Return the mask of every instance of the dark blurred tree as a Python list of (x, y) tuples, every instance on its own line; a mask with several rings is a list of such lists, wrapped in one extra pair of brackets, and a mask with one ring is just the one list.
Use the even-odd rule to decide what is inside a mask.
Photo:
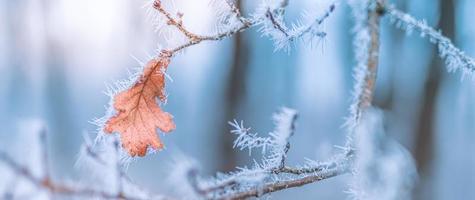
[[(238, 156), (238, 152), (233, 149), (233, 144), (234, 138), (232, 134), (229, 134), (230, 128), (226, 121), (236, 118), (236, 113), (238, 113), (239, 109), (242, 104), (245, 94), (247, 68), (248, 68), (249, 48), (248, 41), (244, 33), (238, 33), (233, 38), (233, 52), (231, 66), (225, 88), (225, 96), (223, 104), (222, 111), (225, 117), (224, 118), (225, 122), (219, 123), (223, 125), (218, 134), (221, 139), (217, 141), (221, 150), (220, 154), (221, 156), (219, 160), (220, 164), (219, 169), (225, 171), (233, 170), (237, 166)], [(242, 11), (242, 0), (236, 0), (236, 6)]]
[[(430, 181), (431, 182), (435, 145), (434, 137), (435, 135), (435, 119), (437, 99), (444, 72), (444, 61), (439, 56), (435, 48), (433, 48), (433, 54), (432, 61), (428, 69), (428, 76), (424, 86), (422, 102), (421, 103), (421, 109), (419, 113), (419, 120), (418, 127), (416, 127), (415, 146), (413, 154), (415, 157), (421, 181), (416, 188), (415, 193), (415, 199), (433, 199), (431, 196), (432, 192), (428, 191), (431, 189)], [(442, 30), (443, 34), (453, 41), (455, 36), (455, 4), (454, 0), (442, 0), (440, 3), (440, 16), (438, 24), (438, 28)]]

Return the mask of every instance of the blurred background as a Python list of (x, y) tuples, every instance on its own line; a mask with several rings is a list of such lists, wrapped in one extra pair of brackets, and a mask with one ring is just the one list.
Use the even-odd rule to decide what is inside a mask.
[[(335, 12), (325, 23), (326, 38), (315, 44), (297, 42), (289, 52), (275, 51), (272, 41), (254, 29), (219, 42), (208, 42), (192, 47), (172, 60), (168, 73), (174, 79), (166, 85), (169, 97), (164, 109), (174, 115), (178, 127), (173, 133), (160, 136), (166, 145), (165, 151), (136, 160), (128, 168), (131, 177), (140, 185), (155, 193), (168, 193), (166, 178), (173, 165), (174, 154), (185, 154), (199, 161), (203, 174), (212, 175), (217, 171), (228, 171), (239, 165), (251, 164), (247, 153), (232, 149), (233, 135), (229, 134), (230, 127), (226, 122), (235, 119), (242, 120), (256, 132), (264, 135), (273, 129), (271, 115), (283, 106), (297, 109), (300, 113), (296, 135), (291, 139), (292, 146), (288, 156), (290, 164), (302, 163), (305, 158), (326, 159), (338, 151), (333, 145), (344, 145), (345, 132), (343, 127), (351, 99), (353, 59), (352, 34), (353, 21), (349, 7), (341, 2)], [(103, 115), (109, 99), (104, 93), (107, 85), (128, 77), (128, 71), (139, 65), (135, 58), (144, 62), (155, 53), (164, 36), (158, 34), (148, 16), (143, 0), (0, 0), (0, 147), (21, 158), (20, 150), (29, 150), (28, 138), (39, 122), (47, 127), (52, 176), (60, 180), (78, 176), (74, 167), (83, 138), (83, 133), (95, 137), (95, 126), (89, 122)], [(406, 37), (405, 33), (391, 25), (388, 18), (383, 19), (380, 63), (374, 104), (385, 111), (387, 133), (410, 151), (416, 161), (419, 177), (414, 193), (414, 199), (475, 199), (475, 81), (470, 78), (461, 79), (461, 74), (448, 74), (433, 44), (415, 34)], [(473, 22), (474, 0), (395, 0), (394, 5), (439, 29), (470, 56), (475, 57), (475, 26)], [(290, 199), (298, 195), (299, 199), (346, 199), (348, 174), (319, 183), (273, 194), (274, 199)], [(174, 7), (183, 13), (185, 26), (198, 33), (205, 33), (215, 29), (212, 6), (204, 0), (175, 0)], [(303, 11), (325, 10), (330, 0), (300, 0), (290, 2), (287, 13), (289, 21), (298, 19)], [(259, 1), (243, 0), (239, 5), (245, 14), (253, 13)]]

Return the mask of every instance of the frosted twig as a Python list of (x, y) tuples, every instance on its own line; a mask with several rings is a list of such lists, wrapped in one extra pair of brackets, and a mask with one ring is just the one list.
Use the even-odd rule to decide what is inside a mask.
[(380, 19), (384, 13), (384, 4), (383, 0), (376, 0), (372, 1), (364, 0), (353, 0), (350, 4), (354, 13), (356, 22), (355, 29), (356, 33), (353, 46), (354, 45), (357, 63), (355, 70), (355, 84), (353, 94), (353, 102), (350, 108), (350, 116), (345, 124), (348, 128), (348, 138), (347, 145), (351, 146), (354, 129), (357, 125), (364, 110), (370, 107), (372, 102), (375, 85), (379, 59), (380, 31)]
[(413, 17), (412, 16), (397, 9), (393, 6), (387, 6), (386, 8), (387, 12), (396, 26), (404, 30), (408, 33), (410, 33), (414, 30), (418, 31), (422, 37), (427, 36), (430, 42), (437, 45), (440, 57), (444, 59), (447, 66), (449, 72), (453, 72), (458, 70), (462, 70), (464, 74), (472, 74), (475, 70), (475, 60), (467, 55), (453, 44), (450, 39), (442, 35), (442, 33), (429, 26), (425, 21), (418, 20)]
[[(235, 3), (231, 3), (230, 1), (226, 0), (225, 1), (230, 8), (232, 12), (236, 15), (237, 19), (243, 24), (249, 23), (249, 19), (246, 18), (242, 16), (241, 12), (238, 7), (237, 7)], [(240, 0), (236, 0), (238, 1)]]
[(289, 36), (286, 29), (282, 23), (278, 21), (270, 9), (271, 8), (268, 8), (265, 15), (271, 22), (274, 28), (281, 32), (283, 34), (287, 37)]
[[(311, 32), (314, 28), (319, 26), (323, 24), (323, 23), (331, 14), (335, 9), (337, 4), (333, 3), (329, 6), (329, 7), (327, 11), (321, 16), (320, 17), (316, 17), (312, 22), (305, 26), (303, 26), (293, 29), (295, 30), (290, 31), (290, 35), (289, 35), (287, 40), (292, 41), (297, 38), (301, 37), (307, 33)], [(327, 33), (319, 31), (316, 31), (315, 34), (320, 37), (325, 37)]]
[(290, 144), (289, 139), (294, 134), (295, 130), (295, 124), (298, 117), (297, 111), (287, 108), (282, 108), (281, 112), (274, 115), (274, 119), (276, 127), (277, 127), (275, 131), (270, 134), (273, 139), (273, 145), (271, 149), (270, 156), (266, 160), (270, 162), (269, 164), (276, 166), (280, 168), (284, 168), (287, 154), (290, 148)]
[(236, 193), (229, 196), (227, 196), (217, 199), (243, 199), (251, 197), (259, 197), (265, 194), (274, 192), (295, 187), (297, 187), (316, 182), (337, 176), (342, 174), (348, 172), (348, 168), (334, 168), (332, 169), (328, 169), (319, 173), (315, 173), (302, 178), (290, 179), (292, 180), (279, 181), (267, 184), (259, 188), (259, 187), (249, 190), (241, 192)]
[(260, 31), (265, 35), (271, 36), (276, 44), (276, 50), (283, 49), (288, 50), (290, 42), (303, 37), (309, 34), (313, 37), (324, 38), (326, 35), (326, 33), (320, 30), (320, 25), (332, 14), (336, 7), (336, 3), (332, 3), (328, 8), (323, 15), (317, 16), (308, 23), (306, 24), (293, 24), (293, 28), (287, 28), (284, 21), (284, 7), (273, 7), (270, 5), (264, 4), (261, 9), (262, 14), (264, 17), (259, 18), (258, 24), (262, 24)]
[(361, 96), (359, 96), (359, 102), (358, 107), (360, 111), (367, 109), (371, 105), (373, 97), (373, 92), (375, 87), (377, 71), (378, 67), (379, 60), (380, 32), (380, 19), (383, 13), (382, 8), (383, 5), (382, 0), (376, 0), (376, 7), (368, 11), (368, 25), (370, 37), (370, 44), (368, 52), (367, 71), (365, 78), (364, 77), (365, 86), (363, 89)]
[(225, 32), (219, 33), (215, 35), (209, 36), (204, 36), (193, 33), (189, 31), (183, 26), (182, 22), (172, 17), (172, 15), (162, 7), (161, 0), (155, 0), (153, 6), (156, 10), (163, 14), (168, 20), (167, 24), (177, 27), (178, 30), (186, 36), (188, 37), (189, 41), (186, 43), (171, 49), (165, 50), (162, 51), (162, 54), (170, 57), (182, 50), (186, 48), (200, 43), (204, 41), (214, 41), (221, 40), (227, 37), (229, 37), (235, 34), (251, 27), (256, 24), (256, 21), (245, 18), (241, 16), (240, 11), (236, 7), (229, 4), (231, 8), (236, 14), (241, 22), (241, 25), (234, 28)]
[[(170, 57), (174, 55), (178, 52), (186, 48), (200, 43), (204, 41), (217, 41), (231, 36), (235, 34), (257, 25), (263, 24), (263, 20), (266, 18), (260, 18), (252, 19), (244, 17), (242, 15), (238, 8), (233, 4), (227, 2), (231, 10), (236, 16), (240, 23), (238, 26), (234, 27), (229, 30), (213, 35), (206, 36), (193, 33), (184, 27), (182, 21), (173, 17), (172, 14), (165, 10), (162, 5), (160, 0), (154, 0), (153, 6), (157, 11), (164, 15), (167, 20), (167, 24), (175, 27), (189, 39), (186, 43), (170, 49), (162, 50), (161, 56), (165, 56)], [(311, 25), (307, 27), (293, 30), (295, 32), (291, 34), (287, 34), (288, 38), (286, 37), (290, 41), (303, 35), (308, 32), (312, 29), (312, 25), (319, 24), (323, 23), (323, 22), (335, 8), (335, 3), (330, 6), (329, 12), (325, 13), (322, 18), (317, 18)], [(281, 9), (284, 9), (288, 2), (283, 0)], [(325, 34), (320, 33), (316, 33), (316, 35), (324, 36)], [(285, 30), (282, 25), (281, 30), (283, 31)], [(273, 18), (272, 12), (269, 17)]]
[[(107, 192), (90, 188), (84, 188), (77, 186), (69, 184), (61, 183), (54, 182), (48, 174), (41, 177), (36, 177), (27, 167), (23, 166), (5, 152), (0, 150), (0, 162), (4, 163), (8, 167), (18, 175), (22, 177), (28, 181), (37, 188), (45, 190), (54, 195), (62, 195), (74, 197), (92, 198), (107, 199), (140, 200), (144, 200), (146, 199), (129, 196), (121, 192), (117, 194), (111, 194)], [(39, 135), (40, 139), (42, 155), (42, 159), (47, 159), (42, 161), (45, 165), (47, 167), (48, 159), (48, 154), (44, 152), (46, 152), (46, 135), (46, 131), (42, 130)], [(153, 197), (148, 197), (147, 200)], [(45, 171), (50, 170), (46, 168)], [(164, 197), (163, 199), (169, 199)]]
[(0, 151), (0, 161), (4, 163), (18, 174), (30, 182), (37, 187), (44, 189), (54, 194), (81, 197), (97, 198), (108, 199), (114, 199), (137, 200), (143, 200), (140, 198), (130, 197), (123, 195), (110, 194), (102, 191), (92, 189), (84, 188), (80, 188), (69, 185), (63, 184), (65, 183), (58, 184), (48, 179), (42, 178), (38, 178), (33, 175), (30, 170), (22, 166), (4, 152)]
[[(214, 185), (204, 188), (200, 187), (196, 177), (197, 177), (197, 171), (189, 171), (190, 179), (190, 183), (197, 193), (206, 198), (215, 199), (241, 199), (251, 197), (258, 197), (264, 194), (286, 189), (296, 187), (326, 179), (346, 173), (349, 171), (349, 160), (352, 154), (347, 154), (345, 156), (328, 163), (323, 163), (317, 166), (297, 168), (294, 168), (287, 166), (280, 168), (275, 168), (261, 169), (260, 172), (276, 175), (283, 173), (299, 175), (293, 178), (282, 180), (268, 181), (261, 185), (250, 186), (243, 190), (239, 190), (240, 185), (246, 185), (240, 179), (247, 175), (250, 176), (254, 176), (251, 172), (245, 173), (235, 173), (232, 179), (226, 180)], [(234, 188), (232, 192), (226, 193), (225, 190), (229, 188)]]
[(231, 172), (226, 174), (222, 177), (213, 178), (212, 183), (200, 182), (197, 177), (198, 172), (194, 169), (190, 169), (188, 173), (188, 179), (190, 184), (197, 194), (207, 199), (239, 199), (251, 197), (257, 197), (267, 193), (303, 185), (329, 178), (348, 172), (350, 161), (353, 155), (352, 151), (348, 151), (341, 155), (327, 162), (321, 163), (313, 162), (302, 167), (291, 167), (285, 165), (286, 156), (290, 146), (289, 138), (295, 133), (295, 124), (297, 117), (297, 111), (287, 108), (282, 108), (280, 112), (274, 115), (275, 130), (270, 133), (270, 137), (260, 137), (255, 133), (250, 133), (250, 128), (245, 128), (242, 121), (239, 123), (235, 120), (229, 124), (235, 128), (231, 132), (238, 136), (235, 141), (235, 147), (239, 147), (242, 149), (263, 148), (269, 148), (263, 151), (263, 160), (261, 164), (257, 163), (253, 169), (242, 168), (236, 172)]

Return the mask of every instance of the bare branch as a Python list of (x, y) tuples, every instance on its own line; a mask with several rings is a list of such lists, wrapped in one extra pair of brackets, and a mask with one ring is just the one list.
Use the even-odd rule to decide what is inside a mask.
[(259, 186), (254, 189), (240, 192), (227, 196), (217, 199), (243, 199), (251, 197), (259, 197), (266, 194), (282, 190), (300, 186), (316, 182), (337, 176), (348, 172), (348, 168), (346, 167), (338, 167), (318, 172), (314, 172), (313, 174), (306, 176), (288, 180), (275, 182), (276, 183), (270, 183), (260, 187)]
[(52, 180), (43, 178), (38, 178), (33, 175), (28, 168), (22, 166), (4, 152), (0, 151), (0, 161), (4, 162), (8, 166), (17, 173), (17, 174), (26, 179), (39, 188), (45, 189), (53, 194), (62, 195), (74, 196), (89, 197), (101, 198), (106, 199), (115, 199), (136, 200), (140, 200), (139, 198), (129, 197), (122, 196), (118, 195), (109, 194), (105, 192), (91, 189), (83, 188), (78, 188), (66, 185), (67, 184), (55, 184)]

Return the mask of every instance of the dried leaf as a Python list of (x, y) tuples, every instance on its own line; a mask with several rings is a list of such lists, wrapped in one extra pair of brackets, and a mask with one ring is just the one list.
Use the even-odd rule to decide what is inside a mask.
[(157, 96), (161, 102), (167, 98), (164, 93), (165, 81), (165, 71), (169, 63), (169, 57), (160, 57), (160, 58), (149, 61), (145, 67), (142, 75), (131, 88), (124, 91), (118, 94), (114, 97), (114, 108), (118, 113), (109, 119), (105, 126), (105, 133), (119, 132), (122, 143), (122, 147), (126, 149), (130, 156), (145, 156), (148, 146), (156, 150), (164, 147), (156, 133), (157, 128), (164, 132), (169, 132), (175, 129), (172, 115), (162, 110), (157, 103)]

